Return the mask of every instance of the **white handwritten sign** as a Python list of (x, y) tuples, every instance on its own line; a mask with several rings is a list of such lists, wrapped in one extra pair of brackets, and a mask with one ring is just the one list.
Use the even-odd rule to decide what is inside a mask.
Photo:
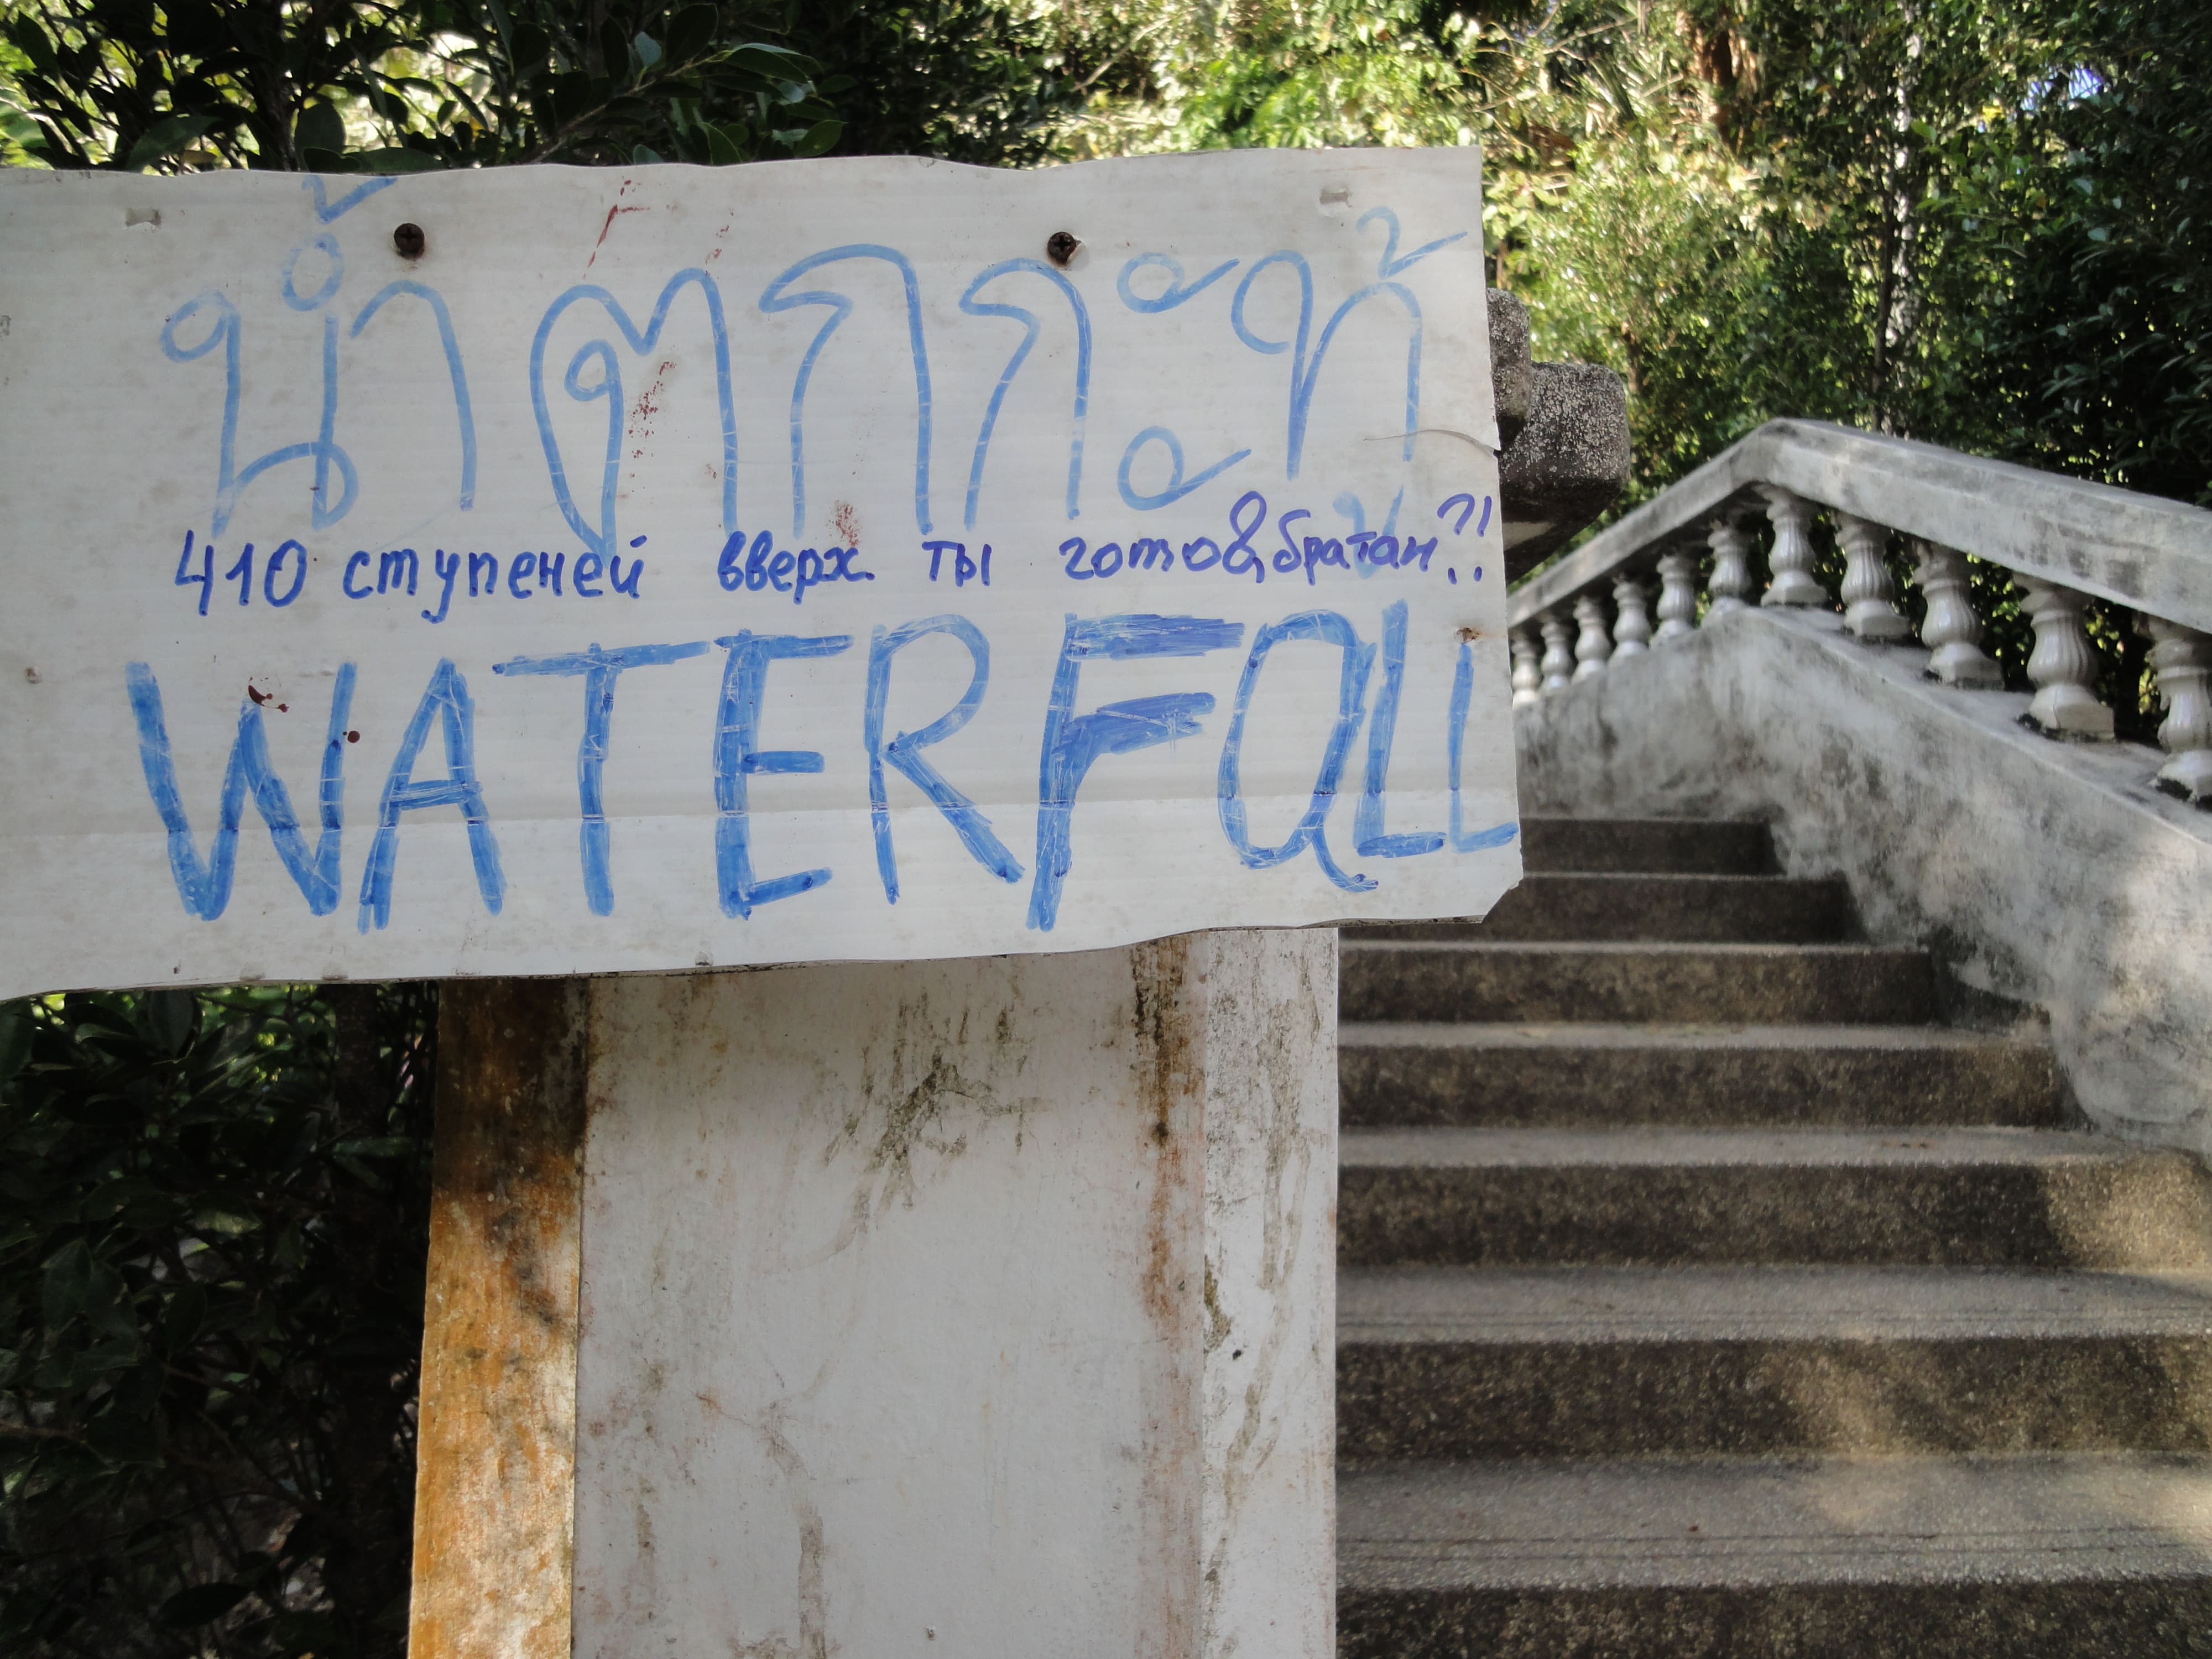
[(0, 175), (0, 991), (303, 978), (588, 972), (1090, 948), (1206, 927), (1480, 914), (1517, 877), (1501, 556), (1474, 154), (1381, 150), (1155, 158), (1015, 173), (906, 160), (333, 178)]

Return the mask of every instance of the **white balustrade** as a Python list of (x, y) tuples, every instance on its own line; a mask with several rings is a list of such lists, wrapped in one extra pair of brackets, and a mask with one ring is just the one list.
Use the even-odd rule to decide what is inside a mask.
[(1640, 580), (1624, 573), (1617, 578), (1613, 586), (1616, 617), (1612, 633), (1612, 654), (1614, 660), (1647, 652), (1652, 635), (1652, 624), (1648, 611), (1648, 596)]
[[(1926, 678), (1963, 691), (2000, 690), (2007, 682), (1974, 604), (1984, 567), (2010, 578), (2034, 635), (2027, 674), (2034, 690), (2022, 722), (2051, 738), (2112, 741), (2119, 721), (2098, 690), (2106, 659), (2086, 616), (2091, 605), (2130, 607), (2152, 642), (2148, 659), (2162, 706), (2158, 757), (2142, 750), (2141, 779), (2172, 794), (2212, 811), (2212, 516), (2205, 509), (1816, 422), (1773, 421), (1512, 589), (1516, 701), (1559, 691), (1620, 659), (1693, 636), (1712, 618), (1753, 605), (1840, 609), (1844, 631), (1867, 642), (1920, 642)], [(1843, 566), (1837, 605), (1815, 574), (1814, 514), (1831, 514)], [(1923, 608), (1917, 623), (1899, 599), (1906, 575), (1888, 560), (1891, 537), (1901, 535)], [(1760, 509), (1772, 527), (1770, 585), (1760, 594), (1752, 574)]]
[(1555, 613), (1547, 613), (1539, 621), (1546, 647), (1540, 662), (1540, 692), (1547, 696), (1568, 689), (1576, 672), (1577, 664), (1572, 641), (1574, 632), (1573, 624)]
[(1712, 596), (1711, 612), (1716, 615), (1747, 607), (1753, 583), (1747, 561), (1752, 544), (1748, 532), (1732, 518), (1725, 517), (1712, 521), (1707, 539), (1715, 560), (1709, 586)]
[(1513, 628), (1508, 635), (1512, 663), (1511, 683), (1513, 690), (1512, 706), (1517, 708), (1540, 702), (1543, 675), (1540, 664), (1540, 650), (1534, 635), (1528, 628)]
[(2014, 575), (2014, 583), (2024, 595), (2022, 606), (2033, 621), (2036, 640), (2028, 664), (2028, 676), (2037, 690), (2025, 719), (2033, 726), (2048, 736), (2090, 739), (2111, 739), (2114, 730), (2112, 711), (2100, 702), (2094, 690), (2097, 665), (2082, 624), (2083, 600), (2077, 593), (2030, 578)]
[(1768, 606), (1824, 606), (1828, 596), (1812, 573), (1814, 554), (1809, 533), (1813, 506), (1793, 492), (1776, 485), (1760, 485), (1758, 491), (1768, 501), (1767, 514), (1775, 533), (1770, 556), (1771, 583), (1760, 603)]
[(1577, 665), (1571, 678), (1575, 683), (1589, 678), (1603, 672), (1613, 650), (1607, 629), (1607, 615), (1603, 600), (1593, 593), (1578, 599), (1575, 607), (1575, 617), (1580, 630), (1573, 648)]
[(2154, 642), (2149, 659), (2168, 711), (2157, 735), (2170, 757), (2155, 777), (2157, 787), (2202, 807), (2212, 808), (2212, 695), (2208, 695), (2208, 676), (2212, 676), (2212, 636), (2154, 617), (2147, 617), (2144, 624)]
[(1885, 557), (1888, 532), (1887, 526), (1840, 510), (1835, 514), (1838, 539), (1846, 555), (1846, 568), (1841, 589), (1846, 629), (1860, 639), (1880, 643), (1911, 639), (1911, 623), (1896, 610), (1894, 586)]
[(1966, 689), (1994, 690), (2002, 686), (2002, 668), (1978, 648), (1982, 628), (1972, 609), (1966, 556), (1957, 550), (1917, 538), (1912, 544), (1917, 556), (1916, 577), (1926, 601), (1921, 641), (1931, 650), (1926, 674), (1944, 684)]
[(1661, 557), (1657, 567), (1662, 586), (1656, 610), (1659, 623), (1655, 640), (1661, 643), (1689, 636), (1696, 632), (1698, 560), (1688, 552), (1676, 551)]

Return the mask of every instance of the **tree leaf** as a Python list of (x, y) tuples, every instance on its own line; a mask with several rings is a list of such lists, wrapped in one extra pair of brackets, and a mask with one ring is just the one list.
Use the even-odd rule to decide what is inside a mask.
[(821, 155), (837, 143), (843, 131), (843, 122), (834, 118), (819, 121), (806, 130), (792, 146), (793, 155), (804, 158)]
[[(120, 1464), (155, 1464), (161, 1461), (159, 1429), (151, 1419), (111, 1409), (93, 1423), (86, 1431), (86, 1443), (110, 1462)], [(221, 1616), (219, 1612), (208, 1617)]]
[(715, 6), (695, 3), (675, 15), (667, 26), (665, 34), (669, 53), (678, 63), (686, 63), (710, 50), (720, 24)]
[(346, 132), (343, 115), (335, 106), (326, 103), (310, 106), (301, 111), (295, 123), (293, 141), (302, 151), (310, 148), (342, 155), (346, 148)]
[(368, 173), (378, 174), (401, 174), (440, 170), (442, 165), (437, 157), (413, 149), (402, 147), (387, 147), (354, 154), (350, 159)]
[(34, 1024), (27, 1006), (22, 1002), (0, 1006), (0, 1083), (11, 1079), (22, 1067), (30, 1055)]
[(248, 1593), (245, 1586), (223, 1581), (195, 1585), (168, 1598), (156, 1613), (157, 1622), (172, 1629), (190, 1629), (210, 1623), (232, 1610)]
[(49, 1261), (42, 1288), (42, 1309), (48, 1330), (58, 1330), (70, 1322), (83, 1308), (93, 1274), (93, 1258), (85, 1240), (79, 1238), (66, 1247)]
[(182, 1353), (198, 1334), (206, 1315), (207, 1300), (204, 1290), (198, 1284), (187, 1282), (177, 1287), (169, 1296), (163, 1315), (162, 1324), (164, 1341), (172, 1356)]
[(155, 163), (186, 149), (214, 125), (209, 116), (171, 116), (152, 125), (134, 144), (125, 161), (126, 170), (143, 171)]
[(192, 1217), (193, 1223), (203, 1231), (225, 1236), (235, 1236), (253, 1231), (260, 1225), (260, 1218), (243, 1202), (226, 1195), (214, 1195), (202, 1200), (193, 1209)]
[[(140, 1000), (139, 1020), (149, 1041), (162, 1054), (174, 1057), (190, 1043), (197, 1024), (197, 1000), (189, 991), (162, 989), (147, 993)], [(341, 126), (339, 145), (322, 148), (343, 148), (343, 131)]]
[(715, 166), (725, 166), (742, 163), (746, 158), (744, 149), (727, 125), (704, 123), (708, 143), (710, 161)]

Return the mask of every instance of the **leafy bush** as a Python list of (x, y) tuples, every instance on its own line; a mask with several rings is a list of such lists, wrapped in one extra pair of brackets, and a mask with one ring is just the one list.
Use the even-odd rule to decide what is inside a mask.
[(434, 987), (332, 987), (51, 996), (0, 1008), (0, 1652), (39, 1656), (370, 1656), (404, 1652), (413, 1487), (413, 1401), (422, 1338), (435, 1003)]

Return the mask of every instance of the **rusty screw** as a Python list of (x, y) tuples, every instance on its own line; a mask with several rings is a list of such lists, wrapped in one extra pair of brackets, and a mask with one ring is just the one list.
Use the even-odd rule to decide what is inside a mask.
[(398, 225), (393, 233), (393, 246), (401, 256), (410, 260), (419, 258), (425, 251), (426, 244), (425, 234), (420, 226), (410, 222)]
[(1066, 266), (1081, 246), (1079, 240), (1069, 232), (1059, 231), (1054, 233), (1047, 240), (1046, 249), (1048, 257), (1055, 266)]

